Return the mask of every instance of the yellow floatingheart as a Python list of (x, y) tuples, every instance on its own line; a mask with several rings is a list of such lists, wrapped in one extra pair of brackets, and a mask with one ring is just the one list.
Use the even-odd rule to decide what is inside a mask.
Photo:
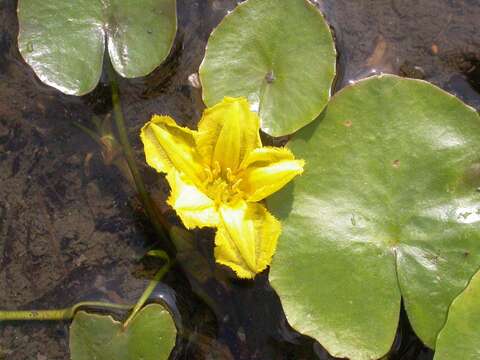
[(198, 126), (198, 132), (178, 125), (171, 117), (155, 115), (141, 130), (141, 138), (143, 142), (147, 163), (161, 173), (166, 173), (166, 177), (172, 191), (168, 201), (188, 229), (206, 227), (213, 227), (217, 229), (215, 240), (215, 257), (217, 262), (233, 269), (239, 278), (253, 278), (270, 264), (281, 230), (281, 224), (266, 208), (261, 201), (281, 188), (299, 174), (303, 172), (304, 161), (295, 159), (293, 154), (287, 148), (262, 146), (259, 134), (260, 120), (256, 113), (250, 111), (249, 104), (245, 98), (233, 98), (225, 97), (223, 101), (212, 107), (205, 110)]

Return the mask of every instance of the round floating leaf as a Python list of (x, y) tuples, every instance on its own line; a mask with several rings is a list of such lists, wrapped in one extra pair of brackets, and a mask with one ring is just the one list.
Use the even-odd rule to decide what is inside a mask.
[(147, 360), (157, 360), (168, 359), (176, 340), (176, 328), (171, 316), (163, 306), (156, 304), (147, 306), (139, 312), (126, 330), (122, 330), (122, 324), (116, 321), (110, 316), (105, 316), (83, 312), (79, 312), (75, 317), (70, 329), (70, 351), (72, 360), (89, 360), (93, 359), (100, 360), (136, 360), (140, 359)]
[(161, 63), (169, 53), (176, 31), (176, 0), (113, 0), (109, 1), (91, 0), (72, 0), (68, 1), (48, 0), (18, 0), (19, 33), (18, 42), (21, 54), (42, 81), (67, 94), (82, 95), (92, 90), (97, 84), (101, 74), (104, 53), (106, 44), (115, 70), (125, 77), (137, 77), (147, 75)]
[(305, 173), (288, 188), (272, 197), (269, 202), (270, 207), (283, 223), (283, 232), (271, 269), (270, 280), (280, 297), (290, 324), (301, 332), (316, 338), (334, 355), (358, 359), (375, 359), (387, 353), (394, 339), (402, 295), (408, 316), (416, 333), (430, 347), (434, 346), (436, 337), (444, 323), (449, 305), (463, 288), (480, 264), (480, 147), (480, 118), (476, 112), (454, 97), (428, 83), (391, 76), (379, 76), (362, 81), (337, 93), (318, 120), (296, 134), (290, 146), (296, 156), (306, 160)]
[(226, 17), (210, 36), (205, 57), (200, 69), (200, 76), (203, 87), (203, 95), (206, 105), (212, 106), (222, 100), (224, 96), (244, 96), (248, 98), (254, 110), (259, 112), (262, 122), (262, 129), (270, 135), (277, 136), (292, 133), (312, 121), (322, 111), (329, 99), (331, 87), (335, 72), (336, 53), (331, 33), (320, 12), (308, 0), (291, 0), (287, 1), (269, 0), (249, 0), (239, 5)]
[(446, 323), (439, 335), (436, 346), (435, 360), (450, 360), (454, 359), (469, 360), (476, 360), (480, 359), (480, 271), (472, 279), (469, 285), (462, 294), (455, 299), (450, 308), (448, 318)]

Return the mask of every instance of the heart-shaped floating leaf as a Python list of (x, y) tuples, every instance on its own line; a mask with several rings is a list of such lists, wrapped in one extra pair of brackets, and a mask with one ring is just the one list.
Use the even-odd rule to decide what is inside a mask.
[(277, 136), (292, 133), (315, 119), (329, 100), (331, 87), (335, 72), (336, 53), (331, 33), (320, 12), (308, 0), (247, 0), (226, 17), (210, 36), (205, 57), (200, 69), (200, 76), (203, 87), (203, 99), (209, 107), (222, 100), (224, 96), (245, 96), (253, 106), (253, 110), (259, 112), (262, 122), (262, 129), (270, 135)]
[(472, 279), (467, 288), (455, 299), (450, 308), (447, 321), (445, 326), (439, 334), (436, 346), (435, 360), (450, 360), (454, 359), (469, 360), (476, 360), (480, 359), (480, 271)]
[(296, 156), (306, 160), (305, 173), (292, 186), (272, 197), (268, 205), (283, 222), (283, 232), (271, 269), (270, 280), (280, 297), (290, 324), (301, 332), (316, 338), (334, 355), (358, 359), (372, 359), (380, 357), (388, 351), (394, 339), (402, 295), (409, 318), (416, 333), (428, 346), (433, 347), (438, 333), (443, 326), (450, 303), (463, 288), (480, 264), (480, 165), (480, 118), (476, 112), (454, 97), (428, 83), (386, 75), (365, 80), (346, 88), (335, 95), (319, 119), (295, 135), (290, 146)]
[(100, 78), (106, 43), (113, 66), (117, 72), (128, 78), (147, 75), (157, 67), (169, 53), (176, 31), (176, 0), (71, 0), (67, 1), (49, 0), (18, 0), (19, 34), (18, 43), (21, 54), (42, 81), (67, 94), (78, 95), (86, 94), (96, 86)]
[(75, 317), (70, 329), (70, 351), (72, 360), (89, 360), (93, 359), (100, 360), (157, 360), (168, 359), (176, 340), (176, 329), (170, 313), (162, 306), (157, 304), (152, 304), (147, 306), (139, 312), (126, 330), (122, 330), (122, 324), (116, 321), (112, 317), (88, 313), (81, 311)]

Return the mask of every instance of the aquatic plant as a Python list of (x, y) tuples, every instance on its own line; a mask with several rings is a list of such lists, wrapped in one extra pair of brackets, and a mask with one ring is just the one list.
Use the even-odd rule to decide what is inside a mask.
[[(164, 260), (165, 264), (155, 275), (135, 305), (117, 304), (105, 302), (91, 301), (80, 302), (69, 308), (50, 310), (38, 310), (0, 311), (0, 321), (61, 321), (72, 320), (69, 337), (71, 360), (112, 359), (121, 360), (164, 360), (168, 359), (175, 345), (177, 332), (183, 330), (179, 321), (179, 314), (174, 314), (172, 309), (164, 300), (150, 303), (150, 296), (165, 274), (169, 271), (172, 264), (167, 254), (160, 250), (152, 250), (146, 255), (157, 257)], [(124, 321), (117, 321), (110, 315), (101, 315), (96, 313), (100, 311), (107, 311), (123, 315), (128, 314)], [(174, 233), (173, 237), (177, 237)]]
[(452, 359), (475, 360), (480, 357), (480, 350), (479, 346), (480, 342), (480, 272), (477, 272), (463, 292), (454, 300), (450, 307), (448, 317), (444, 327), (437, 338), (435, 360), (448, 360)]
[(270, 281), (280, 298), (290, 324), (299, 331), (315, 338), (334, 355), (354, 359), (375, 359), (385, 355), (391, 347), (396, 333), (402, 298), (409, 319), (415, 332), (425, 344), (434, 349), (437, 336), (445, 323), (450, 304), (463, 289), (480, 265), (480, 182), (478, 150), (480, 146), (480, 118), (477, 112), (453, 96), (426, 82), (383, 75), (357, 82), (335, 94), (322, 115), (314, 122), (295, 135), (288, 145), (296, 155), (306, 160), (305, 174), (293, 184), (268, 200), (269, 209), (283, 222), (284, 230), (270, 271)]
[(83, 95), (94, 89), (101, 76), (106, 46), (115, 71), (124, 77), (131, 78), (145, 76), (154, 70), (169, 54), (177, 30), (176, 7), (176, 0), (145, 0), (111, 1), (88, 0), (74, 1), (40, 0), (19, 0), (18, 5), (19, 32), (18, 41), (19, 49), (26, 62), (32, 67), (38, 77), (45, 83), (56, 88), (66, 94)]
[(334, 42), (328, 25), (322, 15), (314, 5), (306, 0), (281, 1), (275, 0), (248, 0), (235, 8), (212, 33), (208, 41), (205, 57), (201, 65), (199, 72), (203, 90), (203, 99), (208, 106), (212, 106), (222, 100), (224, 96), (239, 97), (247, 97), (253, 110), (259, 113), (262, 131), (274, 136), (291, 134), (315, 119), (320, 113), (328, 102), (335, 73), (336, 55)]
[(146, 162), (160, 173), (165, 173), (172, 190), (168, 203), (173, 207), (188, 229), (200, 227), (217, 227), (215, 239), (215, 257), (217, 262), (233, 269), (239, 278), (252, 278), (268, 266), (275, 251), (278, 237), (281, 231), (281, 224), (259, 202), (280, 189), (297, 175), (303, 172), (303, 160), (295, 160), (294, 156), (288, 149), (262, 146), (259, 131), (260, 121), (258, 116), (249, 109), (248, 101), (244, 98), (232, 98), (226, 97), (222, 102), (206, 109), (198, 125), (198, 132), (178, 126), (173, 119), (167, 116), (155, 116), (142, 128), (141, 137), (145, 148)]
[[(270, 282), (278, 294), (290, 324), (294, 329), (319, 341), (331, 354), (360, 360), (380, 358), (388, 352), (394, 340), (402, 299), (413, 329), (425, 344), (437, 350), (435, 359), (478, 359), (479, 276), (480, 256), (480, 162), (477, 154), (480, 143), (480, 116), (456, 98), (425, 82), (386, 75), (363, 80), (342, 90), (329, 100), (335, 72), (335, 49), (331, 31), (319, 11), (307, 0), (247, 0), (226, 17), (211, 35), (199, 73), (207, 107), (196, 131), (180, 126), (169, 116), (155, 116), (141, 129), (147, 163), (166, 176), (172, 190), (168, 201), (187, 228), (216, 227), (215, 260), (233, 269), (239, 278), (252, 278), (271, 264)], [(143, 183), (128, 139), (115, 72), (127, 77), (144, 76), (153, 70), (169, 53), (176, 30), (175, 0), (110, 2), (84, 0), (75, 2), (19, 0), (19, 50), (40, 79), (67, 94), (83, 95), (94, 88), (100, 77), (106, 45), (110, 54), (109, 71), (115, 125), (119, 135), (117, 140), (110, 129), (99, 126), (100, 135), (83, 128), (100, 144), (111, 163), (121, 167), (138, 192), (148, 216), (158, 235), (173, 241), (181, 257), (183, 248), (191, 245), (192, 233), (166, 223)], [(174, 261), (160, 249), (148, 253), (166, 261), (135, 306), (86, 302), (64, 310), (0, 312), (0, 320), (73, 319), (70, 339), (73, 360), (108, 359), (167, 358), (175, 342), (176, 329), (167, 305), (146, 305), (148, 297)], [(273, 136), (292, 134), (287, 148), (264, 147), (258, 134), (260, 129)], [(110, 310), (131, 310), (122, 324), (109, 317), (83, 312), (100, 308)], [(273, 195), (303, 170), (303, 160), (295, 160), (293, 153), (306, 161), (305, 174)], [(275, 254), (282, 223), (284, 228)]]
[(139, 360), (151, 360), (168, 359), (176, 341), (176, 328), (171, 316), (163, 306), (158, 304), (151, 304), (144, 307), (133, 320), (129, 327), (125, 329), (121, 323), (108, 316), (89, 313), (81, 311), (76, 315), (70, 328), (70, 342), (71, 360)]

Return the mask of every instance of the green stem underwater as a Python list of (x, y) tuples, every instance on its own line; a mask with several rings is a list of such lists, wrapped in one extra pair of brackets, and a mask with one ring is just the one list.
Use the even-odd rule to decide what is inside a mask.
[(81, 302), (69, 308), (50, 310), (32, 310), (10, 311), (0, 311), (0, 322), (3, 321), (54, 321), (71, 320), (80, 309), (84, 308), (92, 308), (114, 310), (128, 310), (133, 307), (130, 305), (125, 305), (102, 302), (96, 302), (94, 301), (90, 302)]
[(129, 316), (123, 323), (123, 329), (127, 328), (129, 324), (134, 318), (144, 305), (158, 284), (165, 275), (170, 269), (172, 267), (173, 261), (167, 260), (166, 264), (157, 272), (137, 302)]
[(109, 62), (108, 71), (108, 75), (112, 93), (112, 99), (114, 118), (120, 141), (128, 166), (131, 172), (141, 201), (150, 220), (158, 235), (167, 240), (168, 238), (165, 228), (167, 228), (166, 223), (148, 194), (141, 175), (138, 169), (135, 158), (134, 153), (129, 141), (127, 129), (125, 123), (124, 116), (121, 104), (119, 89), (115, 71), (112, 64)]

